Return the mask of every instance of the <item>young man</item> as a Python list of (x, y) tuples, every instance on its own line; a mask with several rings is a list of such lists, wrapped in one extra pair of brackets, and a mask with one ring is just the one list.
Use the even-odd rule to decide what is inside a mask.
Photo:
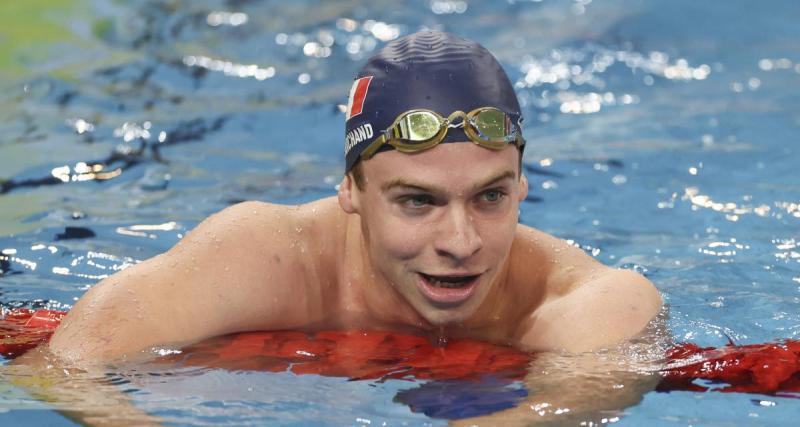
[(337, 197), (293, 207), (251, 202), (235, 205), (207, 219), (171, 250), (107, 278), (87, 292), (73, 308), (50, 341), (49, 350), (69, 364), (84, 366), (145, 354), (152, 346), (178, 346), (221, 334), (252, 330), (389, 329), (508, 343), (525, 349), (583, 351), (613, 345), (640, 332), (659, 310), (662, 301), (653, 285), (635, 272), (607, 268), (568, 243), (517, 222), (519, 205), (528, 192), (528, 183), (520, 168), (523, 146), (520, 108), (508, 78), (493, 56), (479, 44), (440, 32), (420, 32), (390, 43), (366, 63), (352, 87), (346, 113), (346, 172)]

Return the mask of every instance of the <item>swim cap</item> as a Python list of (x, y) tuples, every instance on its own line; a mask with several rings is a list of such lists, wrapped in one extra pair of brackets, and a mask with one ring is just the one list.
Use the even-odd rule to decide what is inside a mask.
[[(517, 125), (522, 120), (518, 100), (508, 77), (498, 62), (490, 52), (478, 43), (445, 32), (425, 31), (405, 36), (389, 43), (370, 59), (357, 75), (350, 92), (346, 113), (345, 147), (346, 173), (356, 164), (363, 150), (396, 120), (399, 115), (413, 109), (426, 109), (434, 111), (445, 117), (457, 110), (468, 112), (480, 107), (496, 107), (508, 114)], [(451, 128), (442, 142), (470, 141), (461, 128)], [(384, 144), (380, 150), (392, 149), (390, 145)]]

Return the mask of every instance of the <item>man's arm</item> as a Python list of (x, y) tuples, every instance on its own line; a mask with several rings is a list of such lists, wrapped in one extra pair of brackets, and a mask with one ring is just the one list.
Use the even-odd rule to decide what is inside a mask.
[(162, 420), (136, 407), (127, 395), (116, 385), (108, 381), (105, 370), (99, 367), (91, 367), (86, 370), (64, 366), (59, 359), (49, 354), (45, 348), (40, 347), (31, 351), (0, 368), (0, 380), (24, 389), (29, 395), (49, 404), (62, 415), (83, 425), (98, 427), (161, 426)]
[(313, 233), (313, 222), (301, 215), (302, 209), (249, 202), (231, 207), (207, 219), (168, 252), (129, 268), (102, 281), (85, 294), (69, 313), (48, 344), (17, 359), (0, 373), (10, 382), (25, 389), (34, 396), (52, 404), (64, 415), (83, 424), (103, 426), (159, 425), (160, 420), (135, 407), (126, 395), (105, 380), (104, 364), (126, 356), (130, 359), (148, 357), (139, 352), (154, 346), (169, 345), (178, 346), (212, 336), (238, 331), (297, 327), (314, 320), (309, 314), (309, 296), (304, 285), (308, 267), (300, 262), (300, 254), (308, 251), (309, 240), (301, 232)]
[(600, 266), (596, 274), (578, 284), (567, 294), (554, 297), (547, 301), (530, 316), (527, 323), (527, 330), (522, 337), (523, 345), (533, 350), (581, 352), (612, 346), (638, 334), (658, 312), (661, 307), (661, 299), (659, 293), (649, 280), (633, 271), (613, 269)]
[(666, 328), (664, 315), (653, 320), (639, 337), (604, 350), (577, 354), (564, 352), (545, 352), (537, 354), (532, 362), (524, 381), (528, 394), (524, 401), (513, 408), (484, 416), (454, 421), (450, 425), (465, 426), (483, 426), (578, 425), (584, 422), (588, 425), (599, 425), (609, 423), (624, 416), (624, 410), (639, 403), (645, 393), (653, 390), (661, 378), (658, 372), (663, 362), (664, 351), (671, 344), (671, 338)]
[(210, 217), (187, 235), (170, 251), (124, 270), (102, 281), (86, 293), (71, 310), (50, 340), (49, 350), (68, 364), (77, 366), (99, 364), (123, 357), (136, 357), (140, 351), (159, 345), (181, 345), (213, 336), (239, 331), (263, 329), (294, 328), (309, 322), (309, 313), (306, 307), (305, 268), (300, 260), (306, 240), (297, 230), (303, 225), (295, 208), (246, 201)]
[(668, 335), (662, 318), (655, 318), (661, 307), (661, 298), (654, 285), (644, 277), (632, 271), (608, 268), (566, 242), (525, 226), (521, 231), (519, 244), (533, 250), (520, 252), (534, 254), (540, 268), (522, 275), (536, 278), (543, 289), (543, 301), (521, 324), (518, 334), (521, 346), (540, 352), (534, 360), (524, 381), (529, 394), (525, 401), (513, 408), (485, 416), (456, 421), (453, 425), (489, 425), (576, 424), (582, 421), (600, 422), (619, 416), (624, 408), (637, 404), (645, 393), (653, 389), (660, 379), (654, 364), (662, 358)]
[(542, 300), (520, 323), (516, 335), (522, 347), (535, 351), (565, 351), (576, 353), (602, 348), (609, 348), (640, 333), (657, 314), (662, 304), (659, 292), (649, 280), (634, 271), (610, 268), (600, 263), (576, 247), (565, 241), (528, 227), (520, 227), (518, 243), (518, 251), (538, 261), (532, 271), (524, 270), (520, 280), (533, 280)]

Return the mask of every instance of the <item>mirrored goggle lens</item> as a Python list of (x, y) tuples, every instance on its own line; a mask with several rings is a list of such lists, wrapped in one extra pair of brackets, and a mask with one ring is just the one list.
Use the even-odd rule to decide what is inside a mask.
[(506, 141), (514, 138), (515, 128), (512, 123), (510, 117), (500, 110), (493, 109), (481, 110), (472, 120), (471, 123), (477, 132), (479, 137), (488, 141)]
[(432, 113), (428, 112), (413, 112), (408, 114), (400, 120), (399, 124), (400, 138), (410, 142), (422, 142), (430, 140), (438, 134), (441, 128), (441, 124), (438, 117)]

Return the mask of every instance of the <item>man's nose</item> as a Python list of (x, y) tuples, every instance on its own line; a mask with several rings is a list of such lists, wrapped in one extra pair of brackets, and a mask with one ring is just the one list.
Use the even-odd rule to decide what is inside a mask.
[(437, 254), (451, 258), (458, 261), (462, 261), (467, 259), (479, 251), (482, 247), (482, 239), (475, 226), (473, 220), (465, 209), (459, 208), (453, 208), (447, 213), (447, 217), (441, 222), (437, 238), (435, 242), (435, 247)]

